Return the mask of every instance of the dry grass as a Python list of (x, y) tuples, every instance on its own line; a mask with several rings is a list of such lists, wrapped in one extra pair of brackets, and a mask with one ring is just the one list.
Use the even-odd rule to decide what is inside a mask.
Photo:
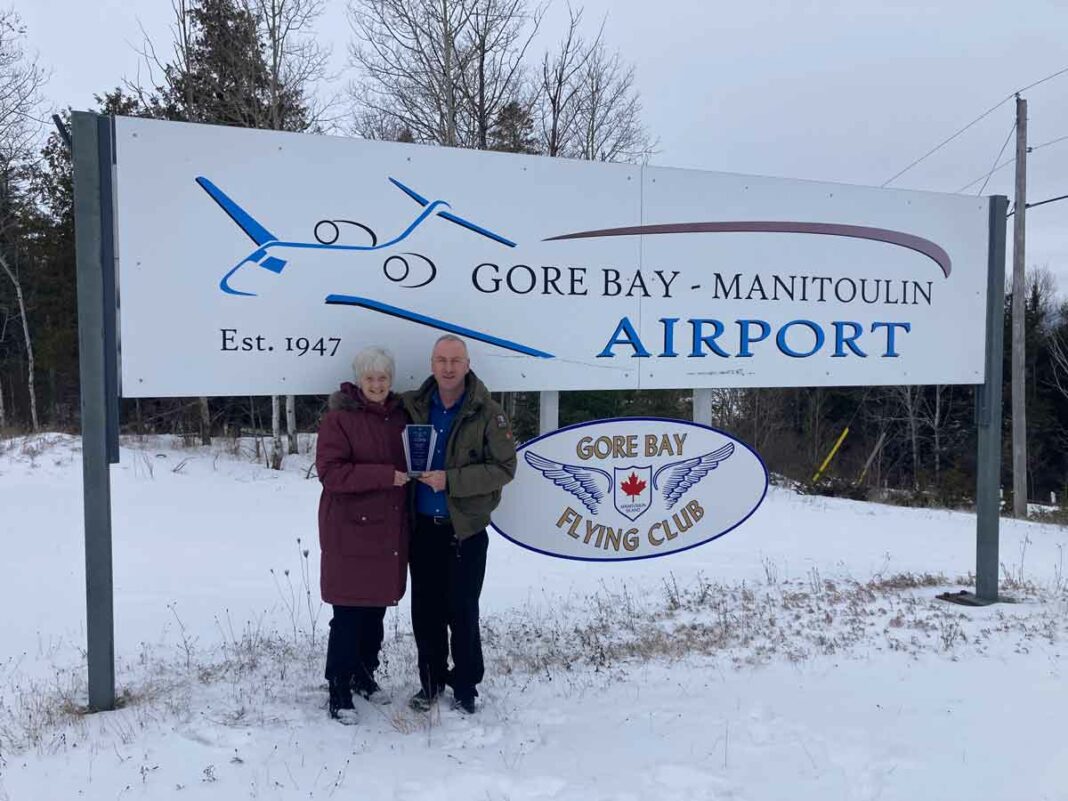
[[(683, 587), (670, 577), (657, 593), (636, 594), (625, 585), (602, 585), (583, 597), (545, 598), (544, 603), (486, 617), (482, 625), (488, 672), (496, 686), (520, 689), (533, 683), (563, 679), (565, 688), (595, 689), (609, 676), (625, 673), (651, 660), (709, 659), (721, 666), (746, 671), (778, 660), (797, 663), (831, 654), (839, 658), (869, 658), (876, 652), (898, 652), (914, 658), (926, 653), (940, 653), (955, 659), (966, 653), (982, 655), (991, 642), (1006, 640), (1021, 654), (1041, 643), (1056, 643), (1068, 633), (1068, 592), (1020, 584), (1016, 594), (1025, 602), (981, 617), (934, 599), (934, 590), (954, 584), (942, 574), (883, 574), (865, 582), (822, 578), (814, 569), (803, 579), (761, 585), (716, 583), (700, 577)], [(144, 645), (135, 659), (118, 665), (124, 715), (108, 718), (112, 734), (123, 741), (135, 738), (140, 729), (166, 719), (184, 719), (208, 697), (216, 724), (254, 728), (284, 721), (296, 711), (326, 704), (322, 677), (324, 639), (301, 621), (286, 630), (268, 630), (260, 620), (236, 627), (225, 619), (217, 622), (218, 637), (207, 648), (179, 628), (179, 642), (169, 647)], [(28, 749), (50, 752), (65, 748), (69, 737), (86, 731), (84, 666), (60, 669), (47, 681), (19, 681), (17, 668), (0, 665), (0, 760)], [(398, 688), (414, 683), (416, 664), (414, 644), (406, 623), (390, 610), (378, 677), (384, 686)], [(436, 721), (396, 705), (380, 711), (392, 729), (405, 736), (429, 731)]]

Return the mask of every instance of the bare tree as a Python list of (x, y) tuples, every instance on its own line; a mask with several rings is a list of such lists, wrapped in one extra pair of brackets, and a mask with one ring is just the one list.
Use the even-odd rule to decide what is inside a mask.
[(645, 162), (654, 151), (655, 145), (641, 124), (641, 105), (635, 82), (635, 67), (625, 62), (619, 52), (609, 53), (599, 37), (592, 47), (578, 75), (579, 87), (575, 101), (576, 157), (588, 160), (606, 161)]
[[(3, 343), (6, 336), (7, 325), (10, 318), (10, 314), (7, 308), (0, 307), (0, 343)], [(0, 433), (5, 429), (7, 424), (2, 380), (0, 380)], [(2, 379), (2, 373), (0, 373), (0, 379)]]
[(330, 99), (321, 100), (315, 90), (327, 80), (327, 71), (331, 50), (317, 39), (314, 32), (314, 24), (324, 10), (325, 0), (243, 0), (246, 9), (259, 23), (265, 48), (268, 100), (266, 107), (268, 118), (260, 127), (276, 130), (304, 130), (317, 127), (327, 121), (327, 115), (334, 102)]
[(951, 409), (949, 392), (950, 388), (944, 385), (933, 385), (924, 392), (922, 390), (917, 412), (920, 421), (929, 432), (931, 437), (931, 445), (933, 452), (933, 476), (935, 485), (939, 486), (942, 470), (942, 458), (945, 448), (946, 428), (951, 418), (950, 414)]
[(15, 210), (20, 192), (22, 169), (31, 157), (34, 146), (40, 133), (43, 102), (42, 91), (47, 76), (36, 57), (28, 55), (24, 50), (25, 30), (16, 11), (10, 9), (0, 11), (0, 241), (0, 267), (12, 285), (22, 324), (22, 330), (27, 359), (27, 382), (33, 431), (39, 428), (35, 387), (33, 343), (22, 284), (17, 264), (14, 260)]
[(18, 273), (10, 267), (7, 258), (0, 253), (0, 268), (6, 273), (13, 285), (19, 310), (21, 320), (27, 359), (27, 378), (32, 428), (35, 432), (39, 430), (34, 373), (34, 358), (33, 345), (21, 282)]
[(464, 107), (463, 117), (469, 130), (464, 139), (478, 149), (487, 149), (490, 129), (504, 107), (522, 95), (523, 64), (528, 47), (538, 30), (546, 6), (540, 5), (530, 9), (526, 0), (480, 0), (473, 7), (467, 28), (463, 31), (460, 49), (466, 56), (467, 69), (459, 74), (460, 89)]
[(211, 446), (211, 420), (209, 404), (207, 397), (199, 397), (198, 402), (200, 415), (201, 443), (204, 446)]
[(586, 64), (594, 47), (600, 43), (603, 30), (603, 25), (592, 45), (587, 46), (578, 33), (583, 13), (582, 9), (576, 10), (569, 5), (569, 20), (565, 35), (561, 39), (554, 53), (546, 52), (542, 57), (540, 84), (537, 88), (536, 107), (543, 153), (550, 156), (562, 156), (571, 152), (575, 135), (576, 99), (580, 87), (577, 77)]
[(298, 454), (298, 434), (296, 416), (296, 403), (295, 396), (291, 395), (286, 395), (286, 427), (288, 438), (288, 454)]
[(26, 53), (24, 46), (26, 32), (17, 13), (13, 9), (0, 10), (0, 159), (4, 168), (10, 168), (30, 157), (40, 134), (43, 102), (42, 91), (47, 75), (37, 58)]
[[(472, 54), (462, 50), (463, 33), (468, 27), (478, 0), (349, 0), (348, 15), (354, 38), (350, 47), (350, 58), (361, 74), (349, 90), (355, 105), (370, 112), (371, 118), (381, 123), (388, 120), (394, 129), (409, 131), (414, 141), (451, 145), (471, 144), (459, 140), (464, 75), (468, 68)], [(365, 118), (361, 113), (356, 118), (357, 127)]]
[(282, 445), (281, 428), (281, 408), (279, 396), (272, 396), (272, 449), (270, 454), (269, 463), (271, 468), (276, 470), (280, 469), (284, 458), (284, 450)]
[(555, 51), (543, 55), (535, 105), (544, 151), (549, 155), (601, 161), (645, 162), (655, 150), (655, 144), (641, 123), (641, 105), (637, 89), (635, 67), (624, 60), (619, 52), (609, 52), (604, 40), (604, 21), (592, 41), (585, 42), (580, 34), (582, 11), (569, 7), (568, 26)]
[(918, 491), (920, 487), (920, 432), (922, 420), (922, 387), (906, 385), (888, 387), (889, 394), (899, 414), (895, 419), (905, 424), (910, 451), (913, 489)]

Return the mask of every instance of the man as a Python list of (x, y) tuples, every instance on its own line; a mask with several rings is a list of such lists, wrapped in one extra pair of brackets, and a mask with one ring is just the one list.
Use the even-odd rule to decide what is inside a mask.
[[(500, 501), (502, 487), (514, 477), (517, 463), (512, 431), (506, 415), (471, 369), (466, 345), (460, 338), (447, 334), (436, 341), (431, 356), (432, 376), (418, 389), (402, 396), (414, 424), (432, 424), (438, 433), (430, 470), (420, 478), (415, 491), (416, 522), (410, 549), (412, 624), (417, 647), (421, 689), (410, 701), (412, 708), (427, 711), (448, 684), (454, 690), (454, 707), (468, 714), (475, 713), (477, 688), (484, 671), (479, 626), (479, 600), (485, 572), (490, 515)], [(449, 672), (450, 634), (453, 668)]]

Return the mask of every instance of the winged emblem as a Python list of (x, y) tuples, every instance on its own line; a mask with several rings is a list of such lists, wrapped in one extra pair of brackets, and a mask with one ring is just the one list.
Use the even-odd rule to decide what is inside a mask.
[(671, 463), (659, 469), (653, 476), (653, 488), (661, 491), (666, 504), (666, 508), (670, 510), (685, 493), (733, 454), (735, 447), (733, 443), (729, 443), (711, 452), (692, 458)]
[(611, 476), (605, 471), (593, 467), (566, 464), (545, 458), (532, 452), (524, 453), (526, 462), (554, 483), (580, 500), (592, 514), (596, 514), (601, 503), (611, 492), (613, 484)]

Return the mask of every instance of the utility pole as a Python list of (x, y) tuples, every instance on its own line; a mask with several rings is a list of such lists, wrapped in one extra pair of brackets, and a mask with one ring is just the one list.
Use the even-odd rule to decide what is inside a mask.
[(1027, 518), (1027, 462), (1025, 384), (1025, 222), (1026, 212), (1027, 110), (1027, 100), (1016, 94), (1016, 171), (1014, 217), (1013, 250), (1011, 372), (1013, 487), (1013, 515), (1018, 518)]

